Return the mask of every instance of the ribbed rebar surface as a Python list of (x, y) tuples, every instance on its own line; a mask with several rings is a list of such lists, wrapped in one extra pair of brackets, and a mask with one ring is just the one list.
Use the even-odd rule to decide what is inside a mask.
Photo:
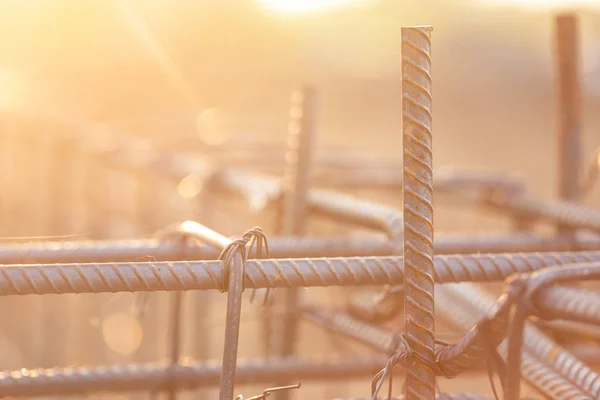
[[(435, 395), (435, 400), (490, 400), (493, 398), (476, 393), (441, 393)], [(369, 400), (365, 398), (352, 398), (346, 399), (340, 398), (336, 398), (332, 400)], [(407, 398), (403, 396), (401, 397), (397, 397), (389, 399), (390, 400), (403, 400)], [(384, 399), (388, 400), (387, 397)]]
[[(281, 234), (300, 237), (305, 236), (307, 224), (308, 210), (308, 194), (311, 186), (312, 176), (312, 160), (314, 136), (315, 100), (315, 91), (308, 87), (302, 87), (292, 93), (288, 134), (288, 152), (286, 158), (286, 165), (283, 183), (284, 188), (281, 220)], [(286, 356), (294, 354), (298, 335), (298, 319), (295, 312), (298, 308), (300, 302), (301, 294), (296, 288), (287, 290), (284, 294), (284, 301), (286, 312), (283, 318), (275, 321), (281, 324), (278, 330), (282, 341), (280, 356)], [(292, 393), (285, 391), (276, 395), (276, 400), (285, 400), (290, 398)], [(266, 335), (269, 341), (274, 342), (272, 335)], [(286, 386), (279, 383), (275, 386)]]
[[(138, 391), (159, 390), (171, 387), (179, 389), (187, 389), (218, 386), (221, 372), (221, 360), (201, 363), (189, 362), (172, 365), (165, 363), (155, 363), (67, 368), (35, 369), (25, 369), (9, 372), (0, 372), (0, 392), (2, 396), (59, 396), (111, 391)], [(263, 359), (241, 359), (237, 361), (236, 384), (271, 384), (274, 379), (289, 380), (301, 375), (305, 381), (312, 381), (359, 378), (375, 374), (386, 360), (377, 357), (363, 358), (317, 360), (290, 358), (272, 358), (267, 362)]]
[[(50, 242), (20, 242), (0, 244), (0, 264), (27, 263), (47, 263), (143, 261), (149, 259), (157, 261), (194, 260), (200, 259), (207, 260), (216, 259), (220, 252), (210, 246), (187, 245), (156, 239), (129, 239), (131, 240), (72, 241)], [(600, 250), (600, 241), (597, 237), (580, 235), (574, 239), (562, 236), (543, 236), (533, 233), (516, 233), (512, 234), (448, 234), (436, 235), (434, 242), (435, 254), (455, 254), (521, 252)], [(396, 247), (390, 243), (389, 239), (373, 237), (333, 237), (329, 238), (289, 237), (270, 237), (269, 242), (270, 255), (275, 258), (324, 257), (389, 256)], [(402, 246), (402, 235), (393, 241), (400, 243), (397, 255), (401, 254)], [(402, 219), (393, 225), (402, 233)]]
[(403, 193), (404, 247), (405, 299), (405, 332), (407, 341), (413, 351), (408, 354), (406, 361), (406, 390), (405, 395), (407, 399), (433, 400), (435, 396), (435, 373), (431, 366), (434, 361), (435, 326), (434, 305), (433, 252), (433, 187), (431, 113), (431, 27), (402, 27), (401, 32), (402, 76)]
[(544, 316), (550, 319), (558, 319), (588, 323), (597, 325), (600, 324), (600, 295), (595, 291), (558, 286), (554, 286), (540, 291), (534, 299), (536, 307)]
[[(541, 391), (552, 398), (569, 399), (581, 399), (600, 398), (600, 382), (598, 375), (561, 347), (533, 325), (527, 324), (524, 333), (524, 347), (522, 371), (524, 377)], [(491, 308), (493, 302), (489, 293), (473, 285), (452, 285), (448, 287), (440, 287), (437, 294), (443, 296), (444, 301), (438, 301), (439, 307), (444, 307), (449, 311), (443, 314), (449, 321), (454, 322), (454, 326), (461, 329), (469, 329), (477, 320), (478, 315), (485, 313)], [(501, 356), (506, 354), (506, 341), (497, 348)]]
[[(12, 295), (157, 291), (186, 290), (216, 290), (223, 286), (223, 266), (221, 261), (198, 261), (190, 262), (95, 263), (5, 265), (0, 270), (0, 296)], [(313, 259), (247, 260), (245, 288), (268, 288), (313, 287), (398, 284), (403, 284), (402, 257), (384, 257), (325, 258)], [(462, 282), (484, 282), (501, 281), (515, 273), (532, 272), (548, 266), (600, 261), (600, 251), (587, 252), (490, 254), (463, 256), (435, 256), (433, 278), (439, 283)]]

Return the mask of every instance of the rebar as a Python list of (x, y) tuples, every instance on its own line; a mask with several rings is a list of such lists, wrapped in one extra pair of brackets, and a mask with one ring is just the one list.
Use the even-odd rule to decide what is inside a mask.
[(503, 195), (496, 195), (488, 198), (487, 204), (498, 210), (508, 212), (513, 215), (542, 220), (553, 223), (556, 223), (564, 227), (569, 227), (575, 229), (583, 229), (595, 232), (600, 232), (600, 213), (597, 209), (568, 202), (560, 201), (543, 200), (523, 195), (511, 196), (507, 197)]
[(403, 195), (404, 241), (405, 306), (405, 330), (408, 343), (414, 352), (407, 355), (406, 364), (406, 388), (405, 395), (407, 399), (433, 400), (435, 396), (435, 373), (431, 367), (434, 362), (434, 331), (435, 327), (434, 306), (433, 247), (433, 187), (431, 115), (431, 27), (402, 27), (401, 32), (402, 76)]
[[(87, 394), (97, 392), (159, 391), (174, 387), (180, 390), (186, 390), (219, 386), (221, 373), (221, 360), (202, 362), (196, 362), (189, 360), (182, 360), (179, 364), (173, 365), (169, 362), (88, 367), (40, 369), (23, 369), (16, 371), (0, 372), (0, 392), (4, 396), (59, 396)], [(236, 371), (236, 384), (269, 384), (273, 380), (292, 380), (301, 375), (304, 382), (313, 381), (327, 381), (369, 377), (378, 371), (385, 360), (379, 357), (363, 357), (359, 358), (325, 359), (272, 358), (267, 361), (263, 359), (238, 360)]]
[(382, 353), (390, 355), (398, 351), (399, 341), (397, 335), (384, 329), (355, 319), (351, 316), (347, 314), (328, 310), (320, 307), (312, 306), (304, 306), (300, 315), (308, 321), (326, 329), (331, 332), (340, 334), (347, 338), (353, 339)]
[[(42, 209), (36, 198), (26, 194), (24, 181), (41, 188), (41, 177), (51, 184), (49, 226), (73, 224), (75, 220), (63, 221), (71, 204), (61, 204), (59, 195), (71, 190), (74, 159), (68, 169), (59, 156), (67, 148), (88, 162), (85, 182), (90, 236), (109, 237), (117, 219), (143, 225), (150, 211), (154, 226), (164, 224), (155, 216), (170, 220), (157, 194), (170, 193), (182, 177), (194, 176), (204, 183), (204, 193), (186, 201), (185, 207), (213, 207), (213, 194), (233, 193), (245, 200), (250, 211), (255, 213), (273, 205), (282, 209), (281, 236), (270, 241), (271, 254), (259, 254), (267, 239), (258, 227), (234, 241), (191, 221), (176, 226), (177, 242), (165, 237), (143, 240), (0, 244), (0, 296), (44, 294), (174, 291), (170, 362), (42, 370), (22, 370), (0, 373), (0, 396), (54, 396), (81, 395), (99, 391), (168, 391), (172, 399), (181, 390), (219, 386), (221, 400), (233, 400), (236, 383), (264, 384), (256, 393), (274, 382), (327, 381), (369, 377), (376, 373), (374, 399), (388, 376), (391, 400), (394, 366), (402, 362), (406, 376), (404, 399), (480, 399), (479, 394), (436, 394), (435, 376), (451, 378), (487, 362), (490, 374), (498, 374), (507, 400), (519, 400), (521, 375), (549, 398), (577, 400), (600, 398), (600, 376), (570, 352), (553, 341), (537, 327), (595, 340), (600, 322), (600, 296), (596, 291), (563, 286), (567, 283), (600, 278), (600, 236), (600, 210), (578, 204), (581, 196), (581, 114), (576, 16), (559, 15), (556, 21), (559, 126), (558, 131), (558, 201), (532, 197), (521, 180), (503, 174), (445, 169), (432, 173), (431, 27), (401, 28), (403, 158), (400, 172), (398, 160), (369, 161), (332, 152), (317, 158), (312, 145), (314, 108), (312, 89), (294, 101), (284, 180), (247, 169), (249, 152), (236, 145), (212, 146), (193, 140), (156, 143), (101, 129), (97, 131), (65, 123), (56, 132), (45, 129), (41, 140), (32, 133), (40, 131), (40, 118), (15, 114), (23, 132), (10, 132), (2, 138), (8, 154), (44, 151), (54, 162), (47, 175), (30, 169), (37, 163), (22, 160), (26, 175), (3, 182), (13, 193), (2, 200), (7, 228), (21, 235), (25, 225), (12, 223), (35, 207)], [(290, 288), (282, 321), (282, 342), (277, 354), (293, 354), (299, 317), (334, 333), (361, 343), (377, 353), (373, 358), (311, 361), (288, 357), (251, 361), (237, 360), (243, 290), (263, 288)], [(180, 360), (181, 301), (184, 290), (216, 290), (228, 293), (222, 362), (202, 363)], [(534, 233), (433, 236), (433, 189), (474, 205), (486, 205), (527, 223), (548, 222), (558, 227), (558, 235), (547, 236)], [(299, 301), (299, 287), (374, 285), (389, 303), (365, 302), (354, 296), (346, 305), (327, 310), (314, 302)], [(155, 199), (139, 214), (107, 200), (111, 183), (106, 173), (136, 176), (148, 191), (138, 193), (138, 200)], [(314, 215), (384, 233), (387, 237), (305, 238), (305, 224)], [(403, 209), (335, 191), (310, 188), (312, 180), (333, 187), (403, 189)], [(275, 145), (265, 149), (251, 149), (252, 168), (281, 168), (281, 157)], [(465, 334), (452, 345), (435, 339), (434, 298), (438, 315)], [(507, 279), (504, 294), (494, 303), (488, 293), (469, 282), (498, 282)], [(43, 348), (40, 334), (31, 346), (36, 354), (53, 354), (61, 350)], [(388, 329), (399, 317), (404, 300), (405, 332)], [(45, 313), (35, 321), (56, 330), (51, 313)], [(247, 260), (252, 243), (257, 243), (255, 259)], [(248, 400), (266, 398), (269, 390)]]
[[(435, 400), (492, 400), (492, 398), (476, 393), (440, 393), (435, 395)], [(332, 400), (370, 400), (366, 398), (352, 398), (346, 399), (340, 398), (336, 398)], [(388, 400), (402, 400), (406, 399), (404, 396), (403, 397), (393, 398)]]
[[(0, 264), (31, 263), (46, 263), (127, 262), (148, 260), (163, 261), (206, 259), (216, 259), (220, 253), (213, 246), (175, 242), (153, 238), (148, 239), (108, 240), (92, 241), (88, 240), (51, 242), (22, 242), (0, 243)], [(574, 239), (557, 236), (546, 236), (533, 233), (518, 233), (514, 234), (445, 234), (437, 235), (434, 240), (434, 254), (508, 253), (562, 251), (581, 251), (600, 250), (600, 238), (589, 235), (579, 235)], [(389, 240), (372, 237), (339, 237), (321, 238), (299, 237), (273, 237), (268, 241), (272, 258), (299, 258), (304, 256), (321, 257), (392, 256), (392, 247)]]
[[(594, 394), (597, 389), (598, 382), (597, 375), (589, 368), (576, 359), (531, 324), (526, 324), (524, 335), (525, 348), (523, 355), (524, 364), (522, 371), (526, 380), (533, 384), (540, 390), (553, 398), (578, 398), (582, 399), (597, 398)], [(438, 300), (437, 304), (448, 309), (454, 310), (454, 313), (444, 313), (444, 319), (454, 322), (456, 327), (463, 329), (469, 329), (476, 321), (477, 316), (485, 313), (494, 305), (488, 292), (469, 284), (462, 284), (455, 286), (439, 287), (437, 293), (443, 295), (443, 301)], [(529, 369), (525, 368), (529, 356), (538, 361)], [(499, 354), (506, 354), (506, 342), (498, 347)], [(557, 394), (558, 388), (562, 394)]]
[[(557, 15), (555, 22), (556, 71), (557, 79), (557, 95), (558, 127), (557, 131), (558, 173), (558, 195), (561, 200), (576, 202), (580, 199), (581, 193), (580, 185), (582, 181), (581, 164), (582, 141), (581, 134), (581, 91), (579, 79), (579, 51), (577, 17), (571, 14)], [(565, 227), (561, 227), (563, 232)]]
[[(292, 93), (288, 139), (288, 152), (286, 158), (286, 169), (283, 182), (284, 189), (282, 209), (281, 234), (295, 236), (304, 236), (307, 228), (306, 220), (308, 215), (308, 194), (311, 186), (315, 115), (315, 91), (308, 87), (302, 87)], [(287, 312), (283, 319), (280, 331), (282, 340), (281, 355), (285, 357), (294, 353), (298, 335), (298, 319), (294, 312), (298, 308), (301, 293), (296, 289), (288, 289), (284, 295), (284, 305)], [(290, 393), (284, 392), (277, 397), (281, 400), (289, 399)], [(281, 386), (286, 382), (276, 384)]]
[(593, 324), (600, 324), (600, 295), (594, 291), (564, 287), (559, 286), (541, 291), (535, 298), (535, 306), (546, 318), (558, 319)]
[(391, 248), (391, 253), (398, 255), (402, 254), (403, 232), (403, 224), (402, 213), (391, 207), (360, 199), (360, 198), (331, 191), (318, 189), (320, 190), (311, 190), (309, 194), (309, 208), (313, 213), (347, 223), (351, 223), (365, 228), (372, 229), (384, 232), (388, 235)]
[[(26, 264), (6, 265), (0, 268), (0, 296), (37, 294), (96, 293), (150, 291), (194, 290), (213, 290), (222, 288), (224, 280), (223, 262), (219, 261), (185, 262), (98, 263), (78, 264)], [(247, 260), (245, 271), (245, 288), (281, 288), (403, 284), (402, 257), (377, 257)], [(532, 272), (548, 266), (600, 261), (600, 252), (561, 252), (555, 253), (536, 253), (441, 256), (434, 257), (434, 280), (439, 283), (462, 282), (486, 282), (501, 281), (515, 273)]]

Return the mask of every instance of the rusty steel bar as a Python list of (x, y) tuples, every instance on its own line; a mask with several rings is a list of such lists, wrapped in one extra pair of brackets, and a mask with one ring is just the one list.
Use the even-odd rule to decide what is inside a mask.
[(549, 222), (556, 223), (564, 227), (589, 230), (595, 232), (600, 232), (600, 212), (598, 209), (562, 201), (543, 200), (527, 196), (510, 196), (499, 195), (491, 196), (485, 200), (486, 204), (497, 210), (509, 213), (513, 215), (542, 220)]
[[(441, 373), (447, 377), (454, 377), (480, 365), (488, 357), (487, 350), (488, 346), (496, 347), (506, 338), (509, 321), (510, 305), (510, 298), (505, 295), (496, 302), (496, 306), (465, 335), (455, 344), (437, 349), (436, 354), (436, 362)], [(382, 352), (390, 354), (400, 352), (403, 347), (397, 336), (387, 331), (354, 319), (346, 314), (312, 308), (304, 312), (304, 317), (322, 326), (368, 345)], [(580, 320), (593, 322), (598, 320), (600, 314), (598, 304), (597, 295), (586, 298), (586, 293), (575, 289), (556, 287), (548, 287), (542, 289), (531, 299), (535, 308), (543, 315), (567, 315), (572, 312), (570, 319)], [(564, 266), (556, 270), (563, 271), (570, 266)], [(595, 267), (586, 267), (588, 271)]]
[(315, 91), (309, 87), (303, 87), (292, 94), (292, 102), (290, 112), (290, 118), (288, 138), (288, 151), (286, 157), (286, 169), (282, 184), (284, 192), (281, 230), (283, 235), (296, 236), (304, 236), (306, 229), (306, 215), (308, 211), (308, 193), (311, 187), (312, 169), (312, 156), (314, 144), (315, 104)]
[[(435, 400), (492, 400), (492, 397), (482, 395), (477, 393), (439, 393), (435, 395)], [(370, 400), (367, 398), (335, 398), (332, 400)], [(403, 396), (399, 397), (385, 398), (388, 400), (404, 400), (407, 398)]]
[(566, 349), (567, 351), (586, 364), (596, 367), (600, 364), (600, 347), (595, 344), (578, 344), (567, 346)]
[(328, 331), (337, 333), (345, 337), (356, 340), (369, 347), (383, 353), (390, 355), (398, 351), (399, 340), (396, 334), (374, 325), (360, 321), (345, 313), (327, 310), (320, 307), (312, 306), (304, 306), (300, 316), (304, 319), (316, 325), (327, 329)]
[[(598, 381), (596, 374), (554, 342), (533, 325), (527, 323), (524, 334), (524, 345), (522, 372), (524, 377), (544, 393), (553, 398), (585, 399), (598, 397)], [(471, 284), (460, 284), (447, 286), (438, 288), (437, 295), (441, 297), (436, 304), (449, 312), (444, 312), (444, 319), (450, 321), (454, 327), (461, 329), (468, 329), (477, 321), (478, 315), (484, 314), (493, 306), (494, 302), (489, 293)], [(506, 341), (497, 348), (501, 355), (505, 355), (507, 350)]]
[[(0, 296), (36, 294), (96, 293), (117, 292), (191, 290), (213, 290), (221, 288), (223, 281), (223, 263), (218, 261), (182, 262), (100, 263), (78, 264), (26, 264), (4, 265), (0, 270)], [(374, 257), (246, 260), (245, 288), (275, 288), (399, 284), (403, 283), (402, 257)], [(515, 273), (533, 272), (548, 266), (600, 261), (600, 251), (590, 252), (482, 254), (459, 256), (435, 256), (433, 278), (439, 283), (462, 282), (484, 282), (501, 281)]]
[(356, 197), (336, 192), (318, 189), (320, 190), (311, 190), (309, 194), (309, 206), (311, 211), (315, 214), (320, 215), (367, 228), (382, 231), (388, 235), (390, 242), (392, 254), (398, 255), (402, 254), (403, 233), (402, 229), (403, 221), (401, 213), (392, 207), (360, 199)]
[[(511, 277), (508, 281), (508, 289), (512, 288), (518, 297), (515, 305), (509, 328), (507, 365), (521, 365), (521, 357), (523, 346), (525, 323), (528, 315), (532, 314), (536, 315), (553, 317), (555, 312), (561, 312), (564, 317), (572, 309), (572, 318), (576, 320), (587, 317), (593, 320), (597, 310), (585, 309), (586, 302), (575, 289), (565, 288), (556, 295), (542, 295), (547, 291), (552, 291), (552, 285), (557, 285), (600, 279), (600, 264), (590, 264), (586, 264), (549, 267), (529, 275)], [(507, 388), (505, 394), (506, 399), (520, 399), (520, 377), (517, 370), (508, 370), (507, 377)], [(598, 381), (597, 397), (600, 392), (600, 377), (591, 375), (589, 376)], [(558, 300), (560, 303), (550, 304), (542, 300)], [(535, 305), (531, 306), (532, 297)], [(560, 311), (561, 306), (566, 309)]]
[[(445, 193), (449, 194), (459, 191), (500, 191), (508, 194), (517, 193), (524, 190), (524, 183), (506, 174), (477, 171), (457, 171), (446, 169), (434, 171), (433, 186), (436, 193)], [(315, 182), (320, 185), (326, 185), (338, 188), (365, 188), (384, 189), (402, 188), (402, 168), (387, 170), (380, 170), (366, 166), (357, 166), (356, 170), (342, 171), (325, 171), (319, 170), (315, 171)]]
[(579, 338), (595, 342), (600, 341), (600, 327), (596, 325), (592, 325), (568, 320), (558, 320), (548, 321), (533, 317), (532, 319), (535, 323), (535, 325), (546, 331), (547, 330), (561, 334), (570, 335), (571, 338)]
[[(532, 306), (530, 312), (550, 318), (557, 318), (570, 315), (569, 319), (586, 322), (592, 322), (600, 320), (600, 308), (596, 303), (600, 302), (596, 295), (585, 296), (589, 293), (570, 288), (547, 286), (538, 286), (543, 284), (597, 279), (600, 275), (600, 264), (593, 264), (570, 265), (543, 269), (531, 275), (523, 284), (527, 285), (524, 293)], [(437, 361), (441, 370), (445, 376), (455, 376), (474, 366), (486, 358), (489, 346), (496, 348), (506, 338), (512, 301), (511, 291), (507, 290), (505, 294), (496, 303), (495, 307), (460, 340), (456, 343), (441, 349), (437, 353)], [(521, 281), (508, 283), (508, 289), (512, 288), (516, 284), (521, 285)], [(513, 393), (511, 398), (518, 398), (518, 393)], [(508, 355), (508, 364), (513, 364)], [(530, 286), (535, 292), (528, 292)], [(508, 385), (514, 390), (519, 390), (513, 386)]]
[[(99, 241), (23, 242), (0, 243), (0, 264), (31, 263), (113, 262), (152, 260), (165, 261), (204, 259), (216, 259), (220, 252), (211, 246), (183, 244), (153, 238), (148, 239), (104, 240)], [(579, 234), (575, 240), (559, 236), (545, 236), (533, 233), (506, 234), (453, 234), (437, 235), (434, 241), (434, 250), (436, 254), (508, 253), (562, 251), (588, 251), (600, 249), (600, 238)], [(392, 247), (388, 240), (365, 236), (366, 237), (343, 237), (321, 238), (297, 237), (274, 237), (269, 239), (270, 254), (274, 258), (300, 258), (304, 256), (321, 257), (392, 256)]]
[[(562, 14), (555, 17), (555, 63), (557, 79), (557, 109), (558, 119), (557, 140), (558, 162), (558, 197), (565, 201), (577, 202), (580, 198), (581, 184), (582, 177), (581, 168), (582, 139), (581, 134), (581, 90), (579, 76), (579, 47), (577, 17), (572, 14)], [(558, 226), (563, 232), (566, 227), (568, 233), (570, 227)]]
[(558, 286), (542, 290), (534, 297), (534, 304), (541, 314), (549, 319), (558, 319), (600, 325), (600, 293), (593, 291)]
[(435, 394), (435, 372), (431, 366), (435, 361), (435, 336), (433, 257), (433, 186), (431, 112), (431, 27), (402, 27), (401, 33), (402, 77), (402, 126), (403, 148), (403, 223), (404, 240), (403, 245), (404, 257), (403, 262), (405, 278), (405, 332), (407, 342), (413, 351), (406, 356), (406, 384), (405, 395), (406, 399), (434, 400)]
[[(288, 139), (288, 152), (286, 156), (286, 168), (283, 183), (283, 193), (281, 233), (285, 235), (296, 236), (304, 236), (307, 228), (308, 204), (308, 194), (311, 186), (312, 174), (312, 155), (314, 151), (314, 135), (316, 111), (316, 93), (311, 87), (303, 87), (292, 93)], [(298, 333), (298, 319), (294, 311), (298, 308), (301, 293), (296, 289), (288, 289), (284, 295), (284, 304), (287, 311), (281, 321), (283, 325), (280, 330), (282, 338), (281, 356), (285, 357), (294, 354)], [(276, 396), (281, 400), (289, 399), (291, 393), (283, 392)], [(284, 382), (275, 384), (281, 386), (288, 383)]]
[[(173, 387), (179, 390), (186, 390), (219, 386), (221, 373), (221, 361), (215, 360), (201, 363), (189, 361), (175, 365), (166, 362), (122, 365), (41, 369), (23, 369), (16, 371), (0, 372), (0, 392), (4, 396), (17, 396), (21, 397), (81, 395), (96, 392), (105, 392), (158, 391)], [(272, 358), (267, 363), (264, 359), (252, 360), (239, 359), (237, 368), (236, 384), (269, 384), (274, 380), (293, 380), (301, 376), (303, 382), (312, 381), (316, 382), (337, 380), (342, 381), (353, 378), (362, 378), (371, 376), (379, 370), (386, 360), (380, 357), (364, 357), (338, 359), (332, 358), (324, 359)]]

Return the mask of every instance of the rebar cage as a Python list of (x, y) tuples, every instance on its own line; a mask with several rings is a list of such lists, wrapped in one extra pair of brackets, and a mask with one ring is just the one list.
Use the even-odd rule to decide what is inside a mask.
[[(600, 399), (600, 377), (583, 362), (597, 354), (600, 297), (593, 288), (574, 283), (600, 277), (600, 211), (577, 203), (590, 180), (582, 187), (577, 98), (570, 93), (576, 83), (576, 18), (569, 15), (556, 19), (562, 113), (559, 201), (535, 198), (520, 179), (503, 174), (454, 170), (432, 171), (431, 27), (402, 27), (402, 161), (373, 164), (349, 157), (315, 157), (316, 89), (303, 86), (292, 95), (288, 148), (283, 166), (275, 148), (242, 150), (230, 143), (213, 149), (194, 140), (162, 142), (124, 136), (101, 127), (14, 112), (4, 113), (1, 134), (4, 169), (16, 172), (0, 174), (5, 191), (1, 206), (6, 234), (61, 238), (57, 241), (8, 241), (0, 246), (0, 289), (6, 314), (12, 309), (29, 310), (4, 329), (6, 364), (22, 363), (0, 373), (0, 396), (26, 397), (79, 396), (100, 392), (168, 394), (171, 399), (197, 389), (203, 399), (212, 396), (211, 388), (219, 387), (220, 400), (234, 399), (236, 385), (247, 385), (259, 395), (244, 398), (311, 398), (298, 383), (371, 382), (361, 393), (372, 398), (441, 399), (487, 399), (478, 393), (441, 393), (435, 379), (454, 378), (473, 369), (488, 369), (498, 396), (520, 399), (522, 378), (540, 394), (553, 399)], [(474, 207), (507, 214), (515, 229), (508, 234), (437, 234), (434, 241), (433, 191)], [(238, 346), (249, 324), (242, 324), (242, 308), (251, 310), (256, 334), (250, 350), (255, 358), (239, 359)], [(400, 204), (401, 208), (341, 192), (376, 188)], [(332, 339), (301, 343), (302, 330), (318, 327)], [(365, 286), (339, 292), (337, 304), (330, 296), (303, 288)], [(332, 347), (342, 355), (317, 358), (303, 356), (306, 346), (322, 351)], [(335, 222), (316, 235), (308, 234), (307, 220)], [(218, 222), (245, 233), (231, 238), (209, 228)], [(504, 281), (504, 289), (499, 299), (480, 284)], [(454, 337), (436, 335), (436, 318), (457, 333)], [(556, 233), (542, 235), (535, 230), (540, 221), (556, 226)], [(346, 394), (323, 392), (318, 396), (356, 397), (347, 386)], [(283, 180), (263, 172), (279, 167), (284, 169)], [(247, 219), (260, 221), (262, 228), (242, 229)], [(357, 349), (337, 340), (340, 335), (364, 347)], [(10, 337), (27, 342), (27, 348), (11, 346)], [(63, 235), (86, 231), (86, 241)], [(115, 364), (84, 367), (102, 358)], [(363, 230), (355, 234), (345, 234), (347, 224)], [(250, 304), (243, 301), (243, 291), (251, 291)], [(224, 335), (210, 331), (221, 323)], [(219, 298), (209, 291), (227, 292)], [(135, 293), (133, 298), (113, 293)]]

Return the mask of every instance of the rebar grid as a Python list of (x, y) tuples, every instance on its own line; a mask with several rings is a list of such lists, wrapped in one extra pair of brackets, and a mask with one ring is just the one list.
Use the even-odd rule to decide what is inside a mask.
[[(168, 145), (143, 147), (140, 142), (101, 132), (82, 140), (69, 135), (56, 139), (54, 151), (64, 150), (62, 144), (85, 150), (92, 163), (87, 180), (95, 195), (88, 199), (90, 227), (102, 237), (111, 234), (105, 222), (95, 217), (113, 211), (103, 197), (110, 182), (99, 171), (108, 168), (171, 183), (194, 174), (209, 190), (223, 190), (241, 195), (253, 211), (268, 209), (275, 202), (283, 206), (282, 233), (293, 237), (273, 237), (269, 242), (272, 258), (247, 260), (249, 241), (263, 233), (255, 229), (236, 241), (189, 221), (178, 227), (177, 234), (200, 239), (204, 244), (162, 239), (10, 244), (0, 246), (0, 296), (39, 294), (95, 293), (212, 290), (228, 291), (226, 327), (222, 364), (178, 361), (178, 329), (174, 336), (175, 346), (169, 363), (115, 365), (74, 369), (22, 370), (0, 374), (0, 396), (78, 395), (95, 391), (169, 391), (172, 399), (178, 390), (220, 385), (220, 399), (233, 400), (235, 383), (270, 383), (274, 381), (329, 380), (370, 377), (385, 366), (378, 376), (406, 357), (406, 399), (479, 399), (479, 394), (436, 394), (435, 376), (454, 377), (490, 360), (490, 371), (499, 373), (506, 400), (517, 400), (520, 375), (547, 396), (558, 399), (600, 398), (600, 377), (532, 324), (524, 322), (524, 315), (535, 315), (539, 321), (570, 320), (593, 325), (600, 325), (599, 296), (595, 291), (548, 285), (533, 291), (526, 290), (538, 276), (569, 276), (568, 281), (599, 278), (600, 238), (578, 232), (600, 230), (600, 211), (577, 204), (578, 114), (565, 90), (562, 106), (570, 110), (560, 134), (565, 148), (561, 162), (561, 203), (531, 197), (521, 182), (505, 176), (449, 171), (434, 175), (432, 168), (431, 127), (430, 27), (402, 28), (402, 79), (403, 167), (401, 178), (394, 164), (374, 175), (385, 178), (378, 182), (354, 160), (315, 159), (315, 181), (332, 186), (403, 187), (403, 210), (336, 191), (310, 188), (311, 146), (291, 142), (284, 182), (230, 165), (231, 159), (224, 165)], [(389, 330), (371, 321), (292, 299), (284, 328), (285, 353), (292, 353), (298, 316), (323, 328), (358, 341), (381, 353), (374, 357), (311, 362), (293, 358), (238, 361), (237, 350), (243, 289), (348, 286), (357, 285), (403, 285), (385, 289), (404, 301), (405, 331)], [(460, 195), (476, 194), (467, 200), (509, 212), (512, 217), (551, 222), (570, 235), (544, 236), (533, 233), (502, 235), (437, 235), (433, 241), (433, 189)], [(302, 237), (308, 212), (385, 233), (388, 239), (347, 237), (318, 239)], [(437, 343), (434, 334), (434, 284), (461, 283), (436, 287), (436, 312), (462, 331), (472, 329), (454, 343)], [(465, 282), (499, 282), (509, 278), (508, 290), (493, 306), (488, 294)], [(66, 185), (53, 185), (50, 225), (59, 225), (68, 212), (59, 199)], [(572, 18), (562, 18), (560, 35), (573, 39)], [(137, 224), (162, 224), (147, 212), (136, 216)], [(29, 146), (35, 139), (12, 136), (22, 146)], [(68, 170), (56, 168), (52, 176), (57, 183)], [(575, 76), (571, 65), (560, 73), (568, 80)], [(576, 58), (576, 51), (560, 51), (559, 57)], [(312, 111), (296, 115), (296, 122), (313, 115)], [(108, 146), (88, 143), (108, 137)], [(402, 311), (393, 307), (390, 318), (401, 316)], [(587, 274), (573, 272), (585, 267)]]

